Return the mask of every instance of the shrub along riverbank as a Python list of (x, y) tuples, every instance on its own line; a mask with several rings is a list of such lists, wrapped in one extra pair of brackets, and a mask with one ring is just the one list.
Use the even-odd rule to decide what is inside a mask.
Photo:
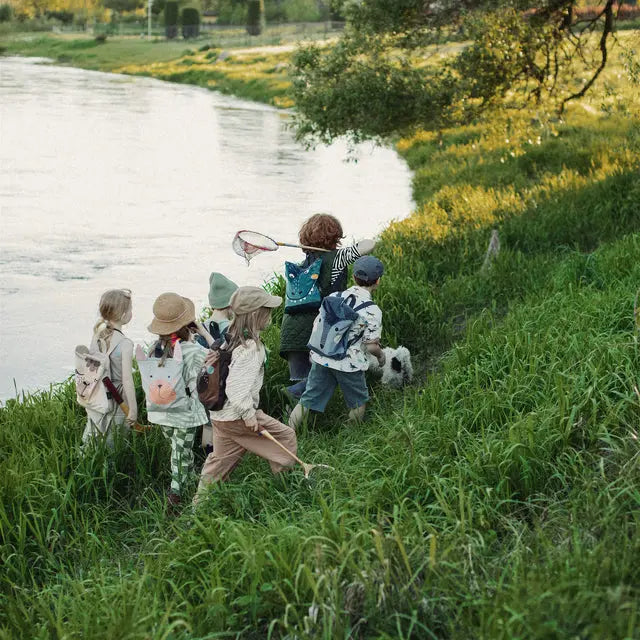
[[(318, 475), (310, 487), (298, 471), (273, 481), (264, 462), (247, 457), (229, 483), (216, 488), (200, 514), (165, 517), (163, 492), (168, 482), (168, 447), (158, 431), (119, 444), (114, 455), (79, 458), (77, 451), (83, 420), (68, 384), (0, 410), (0, 539), (4, 567), (0, 579), (0, 637), (155, 638), (637, 638), (639, 625), (640, 543), (640, 399), (633, 390), (640, 382), (640, 356), (633, 316), (633, 297), (640, 283), (640, 127), (627, 78), (608, 77), (619, 89), (572, 108), (564, 123), (540, 113), (498, 115), (486, 122), (400, 141), (399, 149), (413, 169), (417, 212), (385, 230), (378, 252), (388, 267), (377, 299), (384, 310), (385, 340), (413, 348), (423, 373), (403, 394), (375, 386), (367, 423), (346, 427), (340, 405), (299, 434), (302, 459), (333, 464), (336, 473)], [(285, 362), (273, 356), (263, 397), (269, 409), (280, 416)], [(480, 269), (492, 228), (499, 229), (502, 249), (491, 267)], [(266, 339), (275, 350), (278, 326), (273, 326)]]

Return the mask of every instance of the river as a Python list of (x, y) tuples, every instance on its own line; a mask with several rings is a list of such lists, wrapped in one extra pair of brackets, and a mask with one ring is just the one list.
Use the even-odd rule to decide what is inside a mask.
[(74, 346), (89, 342), (100, 295), (107, 288), (127, 287), (133, 290), (133, 320), (124, 330), (134, 341), (145, 342), (151, 337), (147, 330), (154, 298), (164, 291), (175, 291), (194, 300), (198, 309), (206, 303), (210, 271), (221, 271), (241, 285), (257, 284), (282, 269), (284, 259), (298, 260), (299, 250), (283, 248), (257, 257), (248, 265), (230, 249), (235, 231), (247, 228), (269, 234), (277, 240), (295, 242), (300, 223), (313, 212), (331, 212), (342, 221), (348, 240), (378, 234), (391, 219), (407, 216), (412, 206), (409, 169), (392, 149), (358, 146), (355, 161), (346, 161), (349, 152), (343, 143), (308, 151), (295, 141), (285, 112), (194, 87), (39, 63), (34, 60), (0, 57), (0, 401), (59, 382), (72, 372)]

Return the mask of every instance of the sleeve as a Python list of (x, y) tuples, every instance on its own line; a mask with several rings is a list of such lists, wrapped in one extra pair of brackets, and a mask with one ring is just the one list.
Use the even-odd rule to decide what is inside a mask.
[(238, 346), (234, 351), (226, 383), (226, 395), (233, 408), (245, 419), (251, 418), (255, 413), (252, 389), (264, 363), (264, 357), (262, 351), (255, 346), (247, 347)]
[(357, 245), (352, 245), (338, 249), (334, 258), (332, 266), (331, 281), (334, 282), (338, 277), (345, 267), (352, 263), (361, 256), (359, 251)]
[(376, 304), (363, 310), (367, 324), (363, 336), (363, 342), (366, 343), (374, 342), (381, 339), (382, 331), (382, 314), (381, 310)]
[(186, 374), (185, 379), (185, 384), (190, 390), (193, 395), (197, 387), (197, 376), (204, 363), (208, 350), (197, 343), (193, 342), (188, 344), (188, 352), (186, 347), (184, 348), (185, 354), (185, 366), (184, 370)]

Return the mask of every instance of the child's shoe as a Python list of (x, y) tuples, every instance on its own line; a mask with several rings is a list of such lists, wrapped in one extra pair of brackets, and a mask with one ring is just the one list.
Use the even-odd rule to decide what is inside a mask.
[(299, 400), (306, 388), (307, 379), (303, 379), (290, 386), (286, 388), (287, 393), (295, 399)]

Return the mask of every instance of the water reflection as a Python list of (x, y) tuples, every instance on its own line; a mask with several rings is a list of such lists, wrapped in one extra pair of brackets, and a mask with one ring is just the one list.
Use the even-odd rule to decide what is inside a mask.
[(34, 389), (64, 378), (71, 370), (74, 345), (88, 341), (101, 291), (113, 286), (126, 286), (134, 290), (134, 318), (128, 333), (139, 342), (148, 339), (146, 329), (154, 298), (164, 290), (175, 290), (194, 299), (199, 307), (206, 301), (209, 271), (218, 269), (242, 284), (257, 284), (298, 254), (285, 249), (257, 258), (249, 268), (230, 249), (230, 240), (239, 228), (253, 228), (293, 242), (300, 223), (314, 211), (329, 211), (341, 218), (348, 236), (374, 235), (391, 219), (406, 215), (411, 208), (410, 173), (392, 150), (361, 148), (358, 163), (345, 163), (346, 149), (343, 144), (308, 152), (295, 142), (282, 112), (200, 89), (150, 80), (35, 64), (31, 60), (0, 59), (0, 213), (3, 232), (0, 238), (0, 312), (3, 338), (0, 342), (0, 399), (13, 396), (13, 377), (19, 388)]

